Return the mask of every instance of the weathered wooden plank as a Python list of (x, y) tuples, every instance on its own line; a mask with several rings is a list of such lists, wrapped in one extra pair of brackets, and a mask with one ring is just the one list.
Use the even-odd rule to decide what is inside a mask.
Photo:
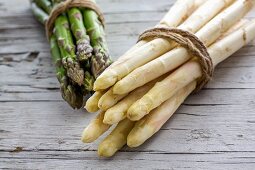
[[(102, 0), (97, 0), (97, 2), (102, 9), (103, 12), (107, 14), (108, 13), (131, 13), (143, 11), (146, 12), (157, 11), (161, 11), (166, 12), (175, 1), (176, 0), (160, 0), (160, 3), (156, 3), (155, 4), (153, 0), (141, 0), (139, 1), (140, 5), (137, 5), (137, 1), (135, 0), (123, 0), (119, 1), (113, 0), (106, 0), (108, 1)], [(19, 16), (19, 14), (30, 14), (31, 16), (31, 12), (29, 8), (29, 1), (27, 0), (26, 1), (14, 0), (9, 1), (5, 0), (1, 0), (0, 3), (0, 15), (3, 16)], [(12, 8), (9, 7), (11, 6)]]
[[(255, 103), (238, 104), (236, 105), (223, 104), (217, 105), (203, 105), (199, 104), (194, 106), (190, 105), (183, 105), (171, 119), (160, 131), (160, 132), (142, 146), (135, 149), (124, 148), (123, 150), (132, 151), (142, 151), (146, 152), (151, 150), (157, 152), (168, 152), (172, 153), (181, 152), (187, 153), (200, 152), (243, 151), (255, 151), (253, 143), (255, 139), (254, 128), (255, 118), (254, 111)], [(18, 147), (22, 147), (26, 150), (53, 150), (57, 148), (59, 150), (77, 150), (81, 149), (96, 150), (98, 142), (86, 145), (81, 143), (79, 139), (82, 130), (89, 121), (94, 117), (94, 113), (89, 114), (82, 110), (74, 111), (67, 106), (64, 102), (57, 102), (10, 102), (6, 103), (1, 103), (1, 118), (0, 123), (1, 131), (0, 150), (9, 150)]]
[[(255, 93), (255, 89), (205, 89), (203, 90), (197, 94), (190, 97), (188, 99), (185, 103), (186, 104), (190, 104), (197, 105), (195, 104), (210, 105), (218, 105), (222, 104), (229, 105), (238, 103), (241, 104), (247, 104), (254, 103)], [(13, 86), (11, 90), (10, 89), (2, 92), (0, 92), (0, 102), (29, 102), (33, 101), (35, 102), (46, 101), (50, 102), (55, 101), (62, 101), (59, 90), (54, 88), (50, 89), (51, 88), (35, 87), (27, 86), (21, 87)], [(228, 96), (228, 98), (225, 97)], [(16, 87), (16, 92), (15, 90)]]
[(5, 169), (18, 169), (38, 169), (38, 167), (41, 169), (199, 169), (224, 170), (228, 169), (237, 170), (242, 169), (249, 170), (253, 170), (255, 164), (254, 157), (255, 153), (251, 152), (240, 152), (236, 153), (234, 152), (202, 154), (198, 153), (190, 154), (181, 153), (177, 154), (164, 154), (166, 153), (156, 154), (152, 152), (144, 153), (137, 152), (127, 153), (119, 152), (117, 156), (111, 159), (97, 159), (94, 152), (72, 152), (68, 151), (64, 152), (51, 151), (25, 152), (26, 151), (18, 153), (3, 153), (3, 157), (0, 161), (0, 168)]
[[(108, 25), (113, 24), (128, 23), (134, 23), (143, 22), (141, 23), (148, 22), (155, 22), (155, 23), (159, 21), (165, 13), (165, 12), (160, 11), (156, 11), (148, 12), (138, 11), (140, 12), (132, 13), (120, 13), (106, 14), (105, 16), (106, 24)], [(1, 29), (6, 28), (6, 29), (15, 28), (29, 28), (27, 27), (33, 28), (38, 26), (39, 24), (36, 20), (32, 15), (26, 14), (28, 15), (14, 16), (0, 16), (0, 27)]]
[[(176, 113), (156, 135), (141, 147), (135, 149), (123, 148), (117, 156), (110, 159), (98, 159), (96, 152), (97, 146), (102, 138), (95, 143), (86, 145), (80, 142), (80, 134), (85, 125), (95, 116), (84, 111), (85, 110), (74, 111), (62, 100), (58, 90), (58, 86), (49, 52), (49, 47), (45, 37), (43, 29), (34, 19), (29, 8), (29, 1), (11, 0), (13, 1), (0, 0), (0, 116), (0, 169), (111, 169), (218, 169), (254, 169), (255, 163), (255, 156), (254, 143), (255, 139), (254, 128), (255, 119), (254, 110), (255, 87), (254, 56), (255, 41), (218, 66), (216, 70), (214, 79), (207, 87), (198, 94), (190, 96)], [(143, 30), (156, 24), (175, 0), (141, 0), (137, 6), (137, 0), (98, 0), (106, 16), (108, 41), (113, 56), (118, 57), (134, 44), (138, 36)], [(247, 17), (255, 17), (255, 9)], [(17, 147), (23, 148), (20, 152)]]

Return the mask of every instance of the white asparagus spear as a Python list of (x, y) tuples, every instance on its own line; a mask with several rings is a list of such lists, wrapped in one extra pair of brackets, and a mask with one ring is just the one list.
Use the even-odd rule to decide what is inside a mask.
[(98, 103), (99, 99), (102, 97), (105, 92), (103, 91), (96, 91), (87, 101), (85, 107), (85, 109), (89, 112), (97, 112), (99, 110)]
[(109, 157), (113, 155), (126, 144), (127, 140), (127, 137), (129, 133), (132, 129), (135, 123), (135, 122), (125, 119), (126, 120), (122, 120), (108, 136), (99, 144), (98, 151), (98, 155), (101, 156), (105, 157)]
[[(175, 71), (162, 81), (157, 83), (150, 91), (139, 100), (132, 105), (129, 109), (127, 115), (128, 118), (134, 121), (139, 120), (145, 115), (168, 99), (172, 97), (177, 91), (190, 83), (195, 80), (196, 80), (202, 76), (200, 65), (193, 59), (192, 60), (183, 65)], [(255, 20), (250, 22), (247, 26), (239, 30), (234, 32), (221, 40), (212, 45), (208, 50), (209, 53), (212, 58), (214, 66), (215, 66), (222, 61), (227, 58), (243, 46), (255, 38)]]
[[(143, 65), (152, 60), (162, 55), (170, 50), (177, 44), (161, 38), (157, 38), (140, 47), (139, 50), (136, 50), (136, 53), (131, 53), (130, 55), (134, 56), (133, 58), (128, 60), (124, 62), (119, 63), (103, 72), (97, 79), (94, 84), (94, 90), (102, 90), (107, 88), (113, 85), (119, 80), (138, 67)], [(191, 32), (196, 32), (226, 6), (233, 2), (233, 0), (209, 0), (206, 2), (192, 14), (191, 19), (187, 19), (184, 24), (183, 24), (178, 27), (184, 30), (188, 30)]]
[(128, 95), (128, 93), (126, 94), (117, 95), (119, 94), (113, 94), (113, 88), (110, 88), (109, 90), (102, 95), (98, 102), (98, 106), (101, 110), (105, 110), (104, 111), (108, 109), (114, 105), (123, 98)]
[(106, 124), (103, 123), (104, 115), (105, 114), (104, 112), (100, 112), (95, 119), (92, 120), (89, 124), (84, 130), (81, 138), (82, 142), (86, 143), (90, 143), (94, 141), (110, 128), (110, 125)]
[[(170, 9), (167, 13), (159, 23), (159, 24), (155, 26), (159, 26), (176, 27), (178, 26), (186, 20), (188, 16), (192, 14), (195, 10), (205, 2), (208, 0), (178, 0)], [(131, 48), (123, 55), (118, 58), (118, 60), (113, 63), (110, 67), (112, 67), (116, 65), (121, 62), (123, 62), (133, 56), (131, 55), (124, 55), (126, 54), (130, 54), (134, 52), (142, 46), (148, 42), (149, 41), (142, 40), (144, 41), (140, 41)]]
[[(113, 92), (117, 94), (127, 93), (138, 87), (139, 87), (156, 78), (163, 74), (164, 74), (176, 68), (190, 59), (190, 55), (186, 49), (182, 47), (178, 47), (170, 51), (150, 62), (136, 69), (128, 75), (114, 85)], [(200, 30), (196, 34), (197, 37), (208, 46), (218, 38), (226, 31), (230, 28), (248, 12), (252, 7), (252, 3), (255, 0), (239, 0), (218, 15), (208, 23)], [(181, 26), (186, 25), (188, 24), (184, 23)]]
[(177, 109), (183, 102), (188, 95), (194, 90), (196, 86), (196, 82), (194, 80), (192, 83), (180, 90), (172, 97), (166, 101), (147, 115), (137, 122), (136, 123), (134, 127), (129, 134), (127, 138), (127, 145), (130, 147), (136, 147), (141, 145), (142, 144), (160, 129), (164, 124), (174, 113)]
[(126, 118), (126, 113), (128, 109), (133, 103), (139, 99), (145, 94), (159, 81), (163, 80), (166, 76), (167, 75), (164, 75), (152, 81), (137, 89), (131, 92), (130, 94), (120, 101), (118, 103), (107, 110), (106, 110), (103, 122), (107, 124), (113, 124), (117, 123)]

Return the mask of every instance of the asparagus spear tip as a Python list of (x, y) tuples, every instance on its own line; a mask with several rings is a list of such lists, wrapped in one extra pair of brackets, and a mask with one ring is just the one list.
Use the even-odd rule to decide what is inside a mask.
[(79, 85), (82, 85), (83, 84), (84, 76), (84, 70), (81, 68), (79, 63), (71, 58), (72, 57), (67, 57), (62, 59), (62, 62), (64, 66), (67, 70), (67, 75)]

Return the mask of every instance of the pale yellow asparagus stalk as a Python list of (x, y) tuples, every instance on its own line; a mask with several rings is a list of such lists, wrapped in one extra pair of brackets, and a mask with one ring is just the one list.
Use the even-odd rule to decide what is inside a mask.
[[(178, 90), (184, 87), (193, 81), (196, 80), (202, 76), (200, 65), (193, 58), (192, 60), (183, 65), (175, 71), (162, 81), (157, 83), (154, 87), (139, 100), (132, 105), (129, 109), (127, 115), (128, 118), (134, 121), (139, 120), (145, 115), (168, 99), (172, 97)], [(230, 34), (219, 41), (213, 44), (208, 50), (209, 53), (212, 58), (214, 66), (215, 66), (222, 61), (231, 55), (243, 46), (255, 38), (255, 19), (243, 28)]]
[(98, 103), (100, 98), (104, 95), (105, 91), (96, 91), (87, 101), (85, 107), (85, 109), (89, 112), (97, 112), (99, 110)]
[(160, 129), (164, 124), (174, 113), (177, 109), (183, 102), (188, 95), (194, 90), (196, 86), (196, 82), (194, 80), (192, 83), (180, 90), (172, 97), (166, 101), (147, 115), (137, 122), (136, 123), (134, 127), (129, 134), (127, 138), (127, 145), (130, 147), (136, 147), (141, 145), (142, 144)]
[[(124, 62), (119, 63), (112, 67), (108, 69), (102, 74), (98, 77), (94, 84), (94, 90), (102, 90), (107, 88), (113, 85), (119, 80), (138, 67), (143, 65), (152, 60), (162, 55), (170, 50), (177, 44), (161, 38), (157, 38), (147, 43), (139, 48), (139, 50), (137, 50), (129, 55), (135, 56)], [(192, 14), (191, 19), (188, 18), (183, 24), (178, 27), (184, 30), (188, 30), (191, 32), (196, 32), (211, 19), (220, 11), (225, 7), (232, 3), (234, 0), (209, 0), (206, 2)]]
[(127, 94), (123, 94), (119, 95), (113, 94), (113, 88), (110, 88), (109, 90), (102, 95), (98, 102), (98, 106), (101, 110), (105, 110), (104, 111), (108, 109), (114, 105), (119, 101), (124, 98), (124, 97), (128, 95), (128, 92)]
[[(176, 27), (178, 26), (186, 20), (188, 16), (192, 14), (195, 10), (205, 2), (208, 0), (178, 0), (170, 9), (160, 22), (156, 27), (164, 26), (169, 27)], [(131, 48), (123, 55), (118, 58), (118, 60), (113, 63), (110, 67), (112, 67), (120, 63), (125, 61), (130, 58), (134, 56), (133, 55), (129, 55), (139, 49), (142, 46), (148, 42), (149, 41), (142, 40), (144, 41), (140, 41)]]
[[(138, 68), (131, 72), (131, 73), (115, 84), (113, 90), (115, 94), (127, 93), (138, 87), (139, 87), (156, 78), (176, 68), (190, 59), (190, 55), (186, 49), (182, 47), (178, 47), (170, 51), (150, 62)], [(196, 34), (197, 37), (208, 46), (212, 43), (218, 38), (226, 31), (230, 28), (242, 18), (252, 7), (254, 0), (239, 0), (218, 15), (208, 23), (200, 30)], [(188, 25), (185, 21), (180, 27), (185, 27)], [(198, 22), (193, 22), (194, 25), (198, 24)]]
[(127, 137), (129, 133), (132, 129), (135, 123), (135, 122), (125, 119), (126, 120), (122, 120), (108, 136), (99, 144), (98, 151), (98, 155), (101, 156), (105, 157), (109, 157), (113, 155), (125, 145), (127, 141)]
[(126, 118), (126, 113), (128, 109), (133, 103), (139, 99), (145, 94), (154, 86), (156, 82), (163, 80), (166, 76), (167, 75), (164, 75), (152, 81), (137, 89), (133, 91), (127, 96), (116, 104), (107, 110), (106, 110), (103, 122), (107, 124), (113, 124), (117, 123)]
[(104, 115), (105, 114), (104, 112), (100, 112), (95, 119), (92, 120), (89, 124), (84, 130), (81, 138), (82, 142), (86, 143), (90, 143), (94, 141), (110, 128), (110, 125), (106, 124), (103, 123)]

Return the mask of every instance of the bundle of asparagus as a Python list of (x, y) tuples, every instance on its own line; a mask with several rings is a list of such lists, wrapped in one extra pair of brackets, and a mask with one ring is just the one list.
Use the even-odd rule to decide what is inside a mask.
[[(51, 48), (52, 57), (56, 67), (56, 71), (63, 99), (67, 101), (72, 108), (81, 108), (83, 104), (83, 100), (84, 96), (93, 92), (93, 85), (95, 78), (97, 78), (101, 72), (111, 64), (111, 60), (109, 55), (108, 48), (106, 43), (104, 30), (102, 20), (95, 11), (89, 8), (71, 7), (66, 10), (65, 12), (58, 15), (54, 21), (54, 29), (50, 32), (49, 37)], [(31, 5), (32, 11), (37, 20), (43, 24), (46, 25), (52, 14), (57, 8), (65, 2), (60, 0), (31, 0)], [(95, 2), (91, 0), (90, 2)]]
[[(88, 111), (95, 112), (100, 110), (99, 114), (84, 130), (82, 136), (82, 141), (86, 143), (93, 142), (113, 125), (117, 124), (113, 131), (100, 143), (98, 150), (98, 155), (108, 157), (113, 155), (126, 144), (130, 147), (136, 147), (142, 144), (160, 129), (163, 125), (173, 114), (189, 94), (191, 94), (200, 82), (203, 73), (197, 57), (190, 54), (189, 50), (179, 45), (172, 41), (162, 38), (156, 38), (140, 41), (108, 68), (98, 77), (94, 84), (95, 93), (87, 102), (85, 107)], [(214, 67), (255, 38), (255, 20), (250, 21), (241, 18), (252, 8), (255, 2), (254, 0), (207, 0), (202, 1), (192, 0), (178, 0), (157, 27), (174, 27), (194, 33), (205, 45), (210, 56)]]

